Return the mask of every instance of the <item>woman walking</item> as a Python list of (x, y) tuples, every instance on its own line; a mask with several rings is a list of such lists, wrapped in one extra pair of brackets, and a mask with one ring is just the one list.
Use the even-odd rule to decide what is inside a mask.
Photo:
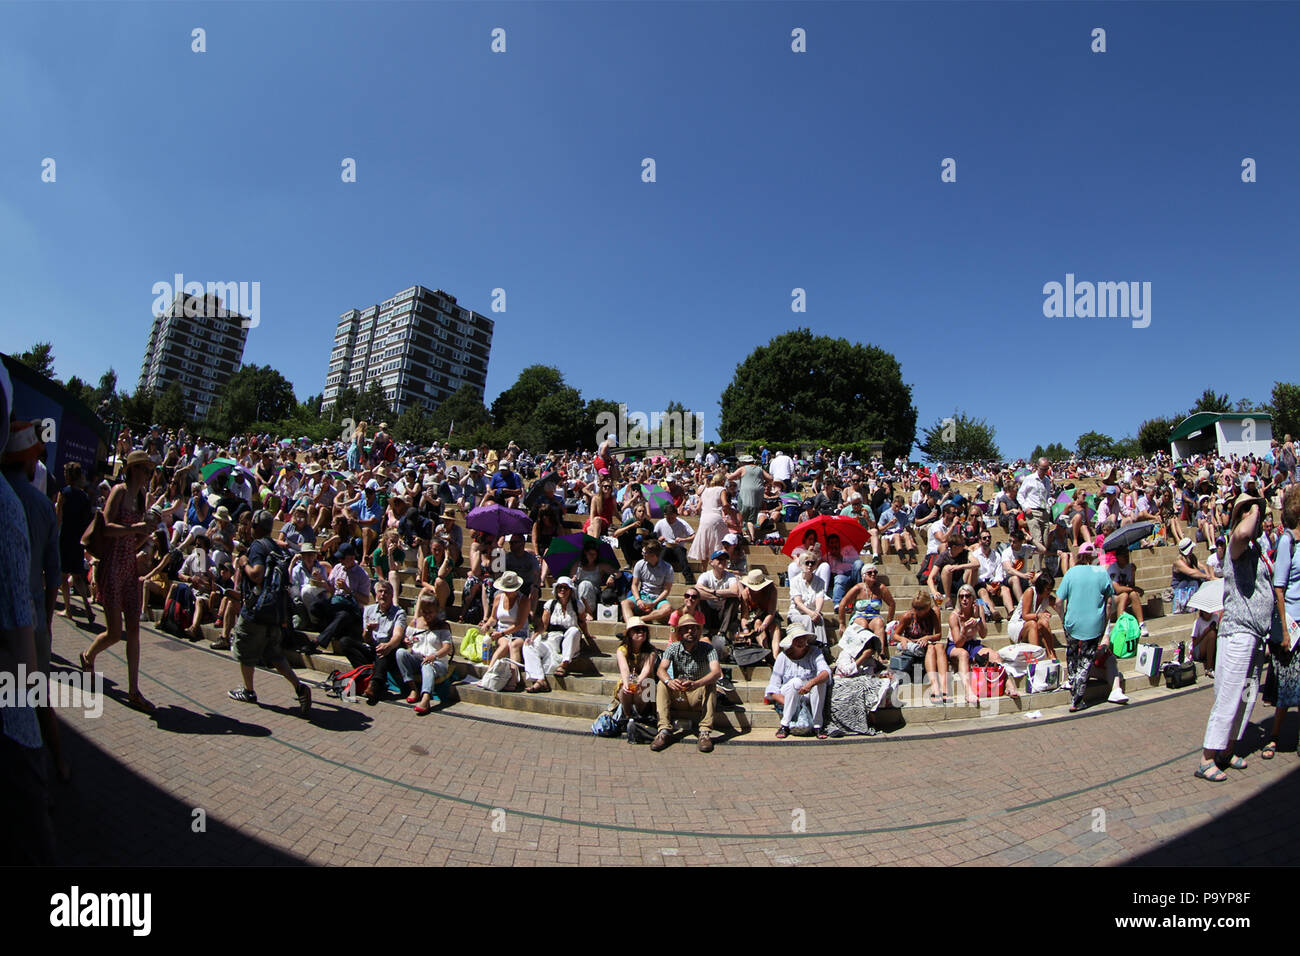
[(750, 455), (740, 457), (741, 466), (727, 476), (728, 480), (739, 480), (740, 513), (745, 525), (746, 532), (751, 540), (755, 539), (755, 524), (762, 507), (766, 488), (775, 481), (761, 466), (756, 464)]
[(123, 639), (127, 643), (128, 705), (151, 715), (156, 709), (140, 692), (138, 687), (140, 646), (140, 586), (136, 562), (136, 549), (154, 527), (146, 518), (145, 489), (154, 471), (154, 464), (145, 451), (130, 452), (125, 461), (125, 482), (112, 490), (105, 508), (105, 534), (109, 541), (108, 552), (99, 569), (107, 630), (94, 641), (88, 651), (80, 655), (82, 670), (93, 673), (97, 655)]
[(1245, 769), (1246, 761), (1232, 753), (1233, 742), (1244, 737), (1256, 696), (1248, 691), (1248, 684), (1257, 679), (1262, 646), (1269, 635), (1277, 600), (1272, 585), (1273, 565), (1257, 541), (1265, 505), (1264, 499), (1243, 493), (1233, 504), (1229, 520), (1230, 534), (1224, 571), (1224, 611), (1216, 647), (1215, 701), (1208, 720), (1203, 745), (1203, 759), (1194, 776), (1213, 782), (1224, 782), (1227, 778), (1223, 768)]
[(1282, 522), (1284, 530), (1278, 541), (1272, 583), (1278, 613), (1284, 623), (1280, 643), (1271, 643), (1269, 649), (1273, 659), (1277, 683), (1276, 709), (1270, 735), (1261, 753), (1262, 759), (1272, 759), (1276, 752), (1276, 742), (1288, 708), (1300, 706), (1300, 648), (1290, 649), (1289, 624), (1300, 619), (1300, 554), (1297, 554), (1296, 539), (1300, 532), (1300, 485), (1291, 485), (1283, 497)]

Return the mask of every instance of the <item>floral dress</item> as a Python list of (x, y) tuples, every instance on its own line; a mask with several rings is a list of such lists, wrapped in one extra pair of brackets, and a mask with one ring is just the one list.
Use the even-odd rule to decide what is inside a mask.
[[(129, 534), (108, 539), (108, 553), (102, 569), (101, 598), (106, 611), (121, 611), (139, 616), (141, 593), (136, 558), (137, 535)], [(125, 498), (119, 508), (117, 524), (134, 525), (143, 519), (143, 513), (128, 505)]]

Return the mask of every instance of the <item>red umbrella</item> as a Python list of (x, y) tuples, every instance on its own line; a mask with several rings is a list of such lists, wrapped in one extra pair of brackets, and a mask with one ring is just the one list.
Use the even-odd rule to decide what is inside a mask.
[(848, 545), (858, 550), (869, 540), (869, 533), (855, 518), (844, 516), (831, 516), (819, 515), (795, 526), (790, 532), (783, 550), (787, 556), (793, 556), (794, 549), (801, 546), (808, 530), (815, 531), (822, 548), (826, 549), (826, 538), (830, 535), (838, 536), (842, 545)]

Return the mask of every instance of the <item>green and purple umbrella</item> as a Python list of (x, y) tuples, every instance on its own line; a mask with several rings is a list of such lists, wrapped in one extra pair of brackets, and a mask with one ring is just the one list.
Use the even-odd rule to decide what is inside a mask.
[(606, 542), (581, 532), (553, 537), (543, 558), (554, 578), (564, 575), (580, 561), (587, 547), (595, 547), (598, 551), (598, 560), (617, 567), (618, 562), (612, 548)]
[(228, 476), (236, 472), (241, 473), (251, 485), (257, 485), (257, 478), (251, 471), (232, 459), (226, 458), (217, 458), (200, 470), (205, 482), (211, 484), (218, 478), (224, 475)]
[(672, 496), (662, 485), (645, 483), (634, 483), (619, 490), (615, 499), (621, 504), (628, 489), (634, 487), (639, 488), (648, 505), (652, 517), (662, 517), (664, 505), (672, 503)]

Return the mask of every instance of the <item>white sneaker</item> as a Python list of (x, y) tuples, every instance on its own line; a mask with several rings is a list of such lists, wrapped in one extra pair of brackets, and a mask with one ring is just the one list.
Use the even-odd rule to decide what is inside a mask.
[(1127, 704), (1129, 700), (1128, 696), (1117, 690), (1112, 692), (1108, 699), (1109, 702), (1117, 704)]

